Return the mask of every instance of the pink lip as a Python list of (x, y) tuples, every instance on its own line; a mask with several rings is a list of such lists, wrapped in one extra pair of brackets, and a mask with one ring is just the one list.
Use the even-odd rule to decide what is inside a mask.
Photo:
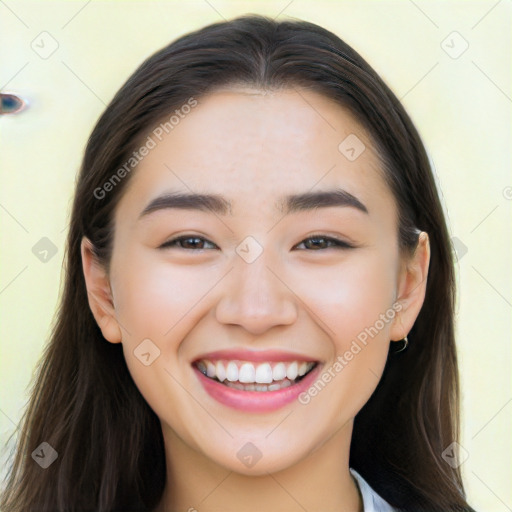
[(309, 357), (289, 352), (273, 350), (258, 351), (238, 350), (221, 350), (204, 354), (196, 358), (195, 362), (203, 359), (212, 361), (223, 360), (234, 360), (260, 362), (262, 361), (271, 362), (289, 362), (296, 361), (303, 362), (317, 361)]
[[(317, 364), (317, 366), (301, 380), (297, 383), (283, 389), (275, 391), (257, 392), (259, 391), (242, 391), (227, 386), (207, 377), (194, 366), (192, 366), (199, 380), (208, 394), (217, 401), (232, 408), (248, 412), (267, 412), (276, 410), (297, 399), (299, 395), (307, 390), (317, 378), (322, 364)], [(240, 360), (251, 360), (244, 357)]]

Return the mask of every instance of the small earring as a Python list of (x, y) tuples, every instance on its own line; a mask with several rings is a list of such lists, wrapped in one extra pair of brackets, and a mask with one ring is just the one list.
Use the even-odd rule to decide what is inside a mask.
[(398, 350), (395, 351), (395, 353), (398, 353), (403, 351), (407, 348), (408, 344), (408, 339), (407, 334), (403, 339), (404, 342), (403, 347)]

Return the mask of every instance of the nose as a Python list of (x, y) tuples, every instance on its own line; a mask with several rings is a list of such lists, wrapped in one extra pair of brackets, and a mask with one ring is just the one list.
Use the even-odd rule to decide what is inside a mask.
[(297, 318), (297, 299), (290, 287), (275, 265), (267, 265), (270, 263), (265, 256), (267, 250), (263, 252), (254, 262), (249, 263), (238, 257), (235, 261), (235, 267), (227, 278), (224, 291), (216, 309), (216, 318), (220, 323), (240, 326), (254, 335), (260, 335), (272, 327), (293, 324)]

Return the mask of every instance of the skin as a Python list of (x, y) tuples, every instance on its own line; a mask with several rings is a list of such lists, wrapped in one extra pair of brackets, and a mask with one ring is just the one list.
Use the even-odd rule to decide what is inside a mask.
[[(414, 256), (399, 253), (396, 205), (368, 136), (354, 117), (332, 100), (311, 91), (293, 89), (271, 92), (232, 86), (199, 99), (200, 103), (140, 162), (115, 212), (115, 232), (110, 275), (94, 260), (87, 238), (82, 243), (83, 267), (92, 311), (107, 341), (122, 344), (127, 364), (136, 385), (160, 419), (165, 442), (168, 481), (158, 511), (186, 511), (193, 507), (200, 511), (361, 511), (363, 506), (356, 485), (349, 472), (349, 451), (354, 417), (370, 397), (382, 374), (391, 341), (400, 340), (409, 332), (423, 303), (429, 259), (428, 237), (423, 232)], [(306, 406), (295, 401), (274, 412), (252, 413), (237, 411), (215, 401), (203, 389), (190, 365), (198, 355), (219, 349), (289, 350), (322, 362), (327, 370), (361, 332), (396, 304), (401, 309), (357, 355)], [(232, 217), (199, 211), (161, 210), (138, 219), (148, 201), (167, 190), (219, 193), (233, 202)], [(332, 207), (284, 215), (274, 205), (282, 195), (336, 187), (349, 191), (367, 207), (368, 214), (351, 207)], [(264, 248), (262, 254), (249, 265), (234, 249), (249, 234)], [(161, 244), (179, 235), (202, 236), (205, 240), (202, 251), (177, 247), (160, 249)], [(349, 161), (337, 147), (350, 134), (356, 134), (367, 148), (355, 161)], [(355, 245), (352, 249), (330, 247), (318, 249), (303, 241), (316, 233), (335, 237)], [(149, 367), (142, 364), (133, 351), (147, 337), (160, 349), (160, 355)], [(237, 453), (248, 441), (257, 446), (263, 457), (250, 469), (237, 458)]]

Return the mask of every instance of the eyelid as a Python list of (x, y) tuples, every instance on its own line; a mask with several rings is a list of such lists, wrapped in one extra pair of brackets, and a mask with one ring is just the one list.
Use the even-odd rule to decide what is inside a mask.
[[(345, 240), (340, 239), (335, 236), (320, 233), (316, 233), (311, 235), (309, 235), (296, 245), (299, 245), (311, 239), (323, 239), (334, 244), (334, 247), (328, 247), (334, 249), (351, 249), (356, 247), (355, 245)], [(307, 251), (310, 252), (317, 252), (315, 251)], [(325, 250), (324, 248), (319, 250)]]
[[(195, 238), (200, 239), (213, 245), (218, 246), (212, 242), (205, 237), (200, 235), (192, 234), (187, 234), (183, 235), (180, 235), (176, 237), (170, 239), (165, 242), (157, 248), (162, 249), (172, 248), (171, 243), (175, 246), (179, 241)], [(206, 249), (188, 249), (177, 247), (179, 249), (187, 251), (195, 251), (193, 252), (202, 251)]]
[[(297, 245), (303, 244), (303, 243), (312, 239), (323, 239), (332, 244), (331, 246), (323, 249), (314, 250), (306, 249), (300, 249), (307, 252), (319, 252), (324, 251), (327, 249), (352, 249), (357, 247), (357, 246), (349, 242), (330, 235), (319, 233), (314, 233), (302, 239)], [(198, 252), (202, 252), (208, 249), (188, 249), (176, 246), (176, 244), (183, 240), (196, 238), (213, 245), (218, 248), (217, 245), (201, 235), (191, 234), (187, 234), (178, 236), (167, 241), (158, 247), (160, 249), (165, 249), (173, 247), (186, 251)]]

